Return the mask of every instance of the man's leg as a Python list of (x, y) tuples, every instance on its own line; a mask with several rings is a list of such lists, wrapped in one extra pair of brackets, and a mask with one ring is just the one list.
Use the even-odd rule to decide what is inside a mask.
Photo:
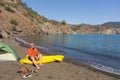
[(42, 54), (38, 55), (38, 57), (39, 61), (40, 59), (40, 65), (43, 66), (42, 61)]
[(39, 69), (41, 68), (37, 65), (34, 57), (31, 57), (32, 60), (34, 65), (35, 65), (37, 69)]

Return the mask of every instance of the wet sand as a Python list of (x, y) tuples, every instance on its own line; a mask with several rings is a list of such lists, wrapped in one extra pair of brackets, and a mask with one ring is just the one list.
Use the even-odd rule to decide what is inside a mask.
[[(112, 74), (102, 71), (95, 69), (84, 64), (82, 64), (75, 62), (71, 60), (65, 59), (64, 61), (60, 63), (56, 62), (45, 64), (43, 64), (45, 65), (39, 68), (41, 69), (37, 70), (33, 65), (22, 65), (18, 62), (20, 61), (14, 62), (0, 62), (0, 80), (23, 80), (22, 76), (18, 73), (17, 73), (22, 67), (26, 67), (32, 70), (36, 70), (38, 72), (33, 74), (32, 75), (32, 76), (28, 78), (25, 79), (28, 80), (120, 80), (120, 76)], [(21, 44), (17, 42), (13, 39), (1, 39), (0, 42), (4, 43), (10, 46), (17, 52), (20, 57), (20, 58), (24, 58), (27, 53), (27, 48), (23, 46), (19, 45)], [(42, 50), (42, 54), (46, 54), (43, 52)]]

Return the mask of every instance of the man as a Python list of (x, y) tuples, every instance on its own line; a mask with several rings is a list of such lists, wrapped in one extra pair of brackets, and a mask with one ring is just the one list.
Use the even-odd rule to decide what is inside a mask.
[(34, 65), (35, 65), (37, 69), (40, 69), (39, 64), (38, 66), (35, 60), (37, 59), (40, 60), (40, 64), (42, 67), (41, 59), (42, 61), (42, 55), (34, 45), (32, 42), (30, 45), (30, 48), (28, 48), (28, 56), (32, 61)]

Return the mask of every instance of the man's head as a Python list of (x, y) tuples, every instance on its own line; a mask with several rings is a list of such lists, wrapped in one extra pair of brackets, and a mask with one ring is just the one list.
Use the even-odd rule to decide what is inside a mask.
[(35, 43), (30, 43), (31, 46), (35, 45), (33, 44)]
[(30, 43), (30, 47), (34, 48), (34, 43)]

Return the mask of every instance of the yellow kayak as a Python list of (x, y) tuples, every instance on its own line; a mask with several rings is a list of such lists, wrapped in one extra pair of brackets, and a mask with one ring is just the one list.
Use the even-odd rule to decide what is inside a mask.
[[(45, 56), (42, 56), (42, 63), (45, 63), (56, 62), (56, 61), (59, 62), (63, 61), (64, 57), (63, 55), (49, 55)], [(27, 57), (20, 59), (20, 63), (23, 64), (33, 64), (31, 60), (27, 59), (29, 58)], [(38, 60), (35, 61), (37, 62), (35, 63), (40, 64), (40, 61)]]

